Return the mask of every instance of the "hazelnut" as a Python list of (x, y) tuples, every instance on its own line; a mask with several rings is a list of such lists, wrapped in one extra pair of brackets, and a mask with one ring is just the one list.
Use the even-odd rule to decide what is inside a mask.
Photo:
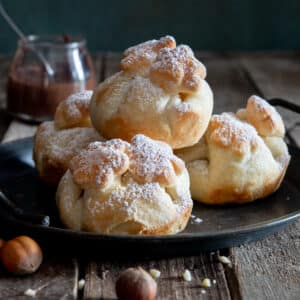
[(119, 299), (124, 300), (151, 300), (155, 299), (157, 291), (157, 285), (154, 279), (144, 270), (140, 267), (136, 268), (130, 268), (122, 272), (119, 277), (116, 283), (116, 292)]
[(34, 240), (29, 237), (25, 236), (20, 236), (6, 242), (1, 250), (1, 260), (3, 265), (7, 271), (11, 273), (20, 275), (25, 274), (30, 274), (36, 271), (39, 267), (42, 261), (43, 255), (40, 247)]

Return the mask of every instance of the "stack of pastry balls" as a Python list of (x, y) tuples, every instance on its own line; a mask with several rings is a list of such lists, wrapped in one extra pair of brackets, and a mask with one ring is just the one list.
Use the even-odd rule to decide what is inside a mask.
[(256, 96), (249, 97), (246, 107), (235, 112), (212, 115), (213, 103), (213, 94), (206, 80), (206, 67), (195, 58), (193, 51), (186, 45), (177, 46), (173, 37), (167, 36), (157, 40), (152, 40), (132, 47), (126, 50), (121, 61), (121, 71), (108, 78), (93, 91), (84, 91), (70, 96), (58, 106), (53, 122), (46, 122), (40, 125), (35, 136), (34, 159), (40, 177), (49, 184), (58, 185), (56, 199), (61, 219), (68, 228), (107, 234), (174, 234), (184, 229), (190, 216), (194, 200), (209, 204), (244, 203), (267, 196), (278, 188), (283, 178), (290, 159), (287, 147), (283, 140), (285, 132), (283, 122), (278, 112), (263, 99)]

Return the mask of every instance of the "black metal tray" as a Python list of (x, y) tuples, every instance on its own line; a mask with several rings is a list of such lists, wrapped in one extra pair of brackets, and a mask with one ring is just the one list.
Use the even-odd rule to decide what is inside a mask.
[(196, 224), (191, 218), (185, 231), (176, 235), (160, 236), (105, 235), (68, 230), (63, 227), (59, 220), (54, 200), (55, 190), (43, 184), (37, 176), (32, 159), (32, 148), (33, 142), (31, 137), (6, 144), (0, 145), (0, 187), (2, 191), (26, 212), (50, 215), (51, 222), (49, 227), (27, 223), (13, 217), (5, 207), (0, 206), (0, 231), (2, 235), (8, 235), (27, 234), (38, 239), (43, 243), (55, 245), (62, 244), (67, 251), (95, 251), (102, 254), (136, 257), (157, 256), (190, 255), (205, 251), (229, 247), (256, 240), (277, 231), (300, 216), (300, 178), (299, 174), (300, 166), (300, 150), (292, 147), (289, 148), (292, 158), (285, 179), (277, 192), (266, 198), (246, 205), (238, 206), (213, 207), (195, 203), (192, 214), (204, 221)]

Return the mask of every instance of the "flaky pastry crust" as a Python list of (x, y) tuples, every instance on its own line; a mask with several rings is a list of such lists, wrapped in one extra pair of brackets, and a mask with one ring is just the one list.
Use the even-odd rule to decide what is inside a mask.
[(56, 199), (61, 218), (64, 224), (71, 229), (110, 234), (172, 234), (184, 229), (189, 218), (192, 208), (192, 202), (189, 190), (189, 177), (183, 161), (176, 157), (169, 146), (164, 143), (155, 141), (143, 135), (135, 135), (129, 143), (119, 139), (115, 139), (103, 142), (94, 142), (89, 145), (71, 160), (70, 167), (61, 180), (58, 187)]
[(92, 128), (89, 113), (89, 108), (92, 91), (83, 91), (72, 95), (58, 105), (55, 115), (54, 122), (43, 122), (37, 129), (34, 139), (33, 157), (39, 176), (47, 183), (51, 185), (57, 185), (59, 181), (68, 168), (70, 160), (84, 147), (93, 141), (102, 140), (104, 139)]
[(204, 137), (194, 146), (179, 150), (175, 153), (186, 162), (191, 181), (191, 193), (194, 200), (210, 204), (244, 203), (265, 197), (277, 190), (285, 174), (290, 158), (287, 147), (283, 139), (284, 135), (284, 124), (278, 112), (260, 97), (253, 96), (248, 99), (246, 108), (239, 110), (236, 114), (230, 113), (224, 113), (220, 115), (213, 115)]
[(145, 68), (149, 67), (154, 61), (156, 57), (160, 50), (164, 48), (168, 48), (172, 49), (176, 47), (176, 42), (174, 38), (170, 36), (166, 36), (158, 40), (150, 40), (132, 47), (131, 47), (124, 51), (123, 58), (121, 61), (121, 69), (125, 71), (134, 72), (139, 70)]
[(78, 127), (92, 127), (90, 118), (89, 109), (91, 97), (93, 92), (90, 90), (86, 90), (71, 95), (64, 101), (60, 102), (56, 110), (54, 119), (55, 121), (55, 125), (57, 129), (64, 129)]
[(121, 138), (128, 141), (136, 134), (144, 134), (154, 139), (166, 142), (174, 149), (185, 147), (195, 144), (203, 134), (207, 126), (212, 112), (213, 102), (213, 93), (205, 80), (206, 72), (205, 66), (195, 58), (193, 52), (188, 46), (182, 45), (177, 47), (174, 38), (167, 36), (158, 40), (149, 41), (130, 48), (124, 52), (124, 56), (121, 62), (121, 71), (107, 79), (97, 87), (91, 102), (91, 119), (94, 126), (104, 138)]
[(274, 136), (283, 137), (285, 133), (284, 125), (281, 117), (274, 107), (268, 104), (265, 100), (258, 96), (254, 95), (248, 99), (246, 108), (244, 113), (243, 110), (238, 111), (236, 114), (242, 118), (245, 113), (246, 121), (255, 127), (260, 136), (264, 137), (265, 136)]
[(68, 168), (71, 159), (82, 150), (85, 146), (94, 141), (103, 140), (93, 128), (85, 128), (81, 127), (57, 130), (53, 122), (49, 121), (41, 124), (37, 129), (34, 139), (33, 158), (39, 175), (43, 181), (50, 185), (56, 186)]

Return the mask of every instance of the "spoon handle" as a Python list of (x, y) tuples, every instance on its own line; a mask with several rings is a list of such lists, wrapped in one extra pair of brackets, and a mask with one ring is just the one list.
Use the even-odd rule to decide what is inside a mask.
[(12, 19), (8, 14), (4, 8), (2, 3), (0, 0), (0, 13), (5, 20), (13, 30), (28, 47), (35, 53), (44, 66), (48, 75), (51, 77), (53, 77), (54, 73), (54, 71), (47, 60), (45, 59), (44, 55), (40, 52), (32, 45), (28, 42), (27, 38), (24, 34)]
[(3, 6), (2, 2), (0, 2), (0, 12), (2, 16), (11, 27), (17, 34), (21, 39), (26, 41), (26, 37), (16, 24), (7, 13)]

